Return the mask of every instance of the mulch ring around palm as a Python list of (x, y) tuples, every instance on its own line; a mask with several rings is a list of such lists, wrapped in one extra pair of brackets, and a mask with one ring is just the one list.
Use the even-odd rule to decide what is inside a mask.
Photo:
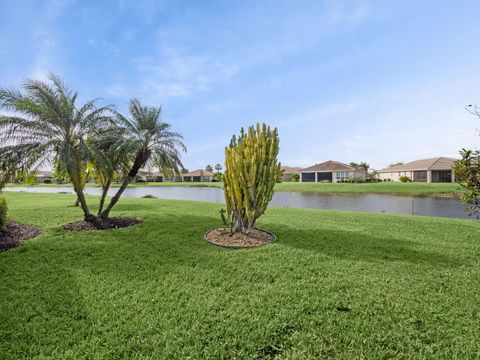
[(237, 249), (258, 247), (272, 243), (276, 241), (276, 237), (273, 233), (257, 228), (252, 229), (248, 235), (238, 232), (230, 234), (228, 230), (222, 227), (220, 228), (212, 229), (205, 234), (204, 239), (211, 244), (222, 247)]
[(2, 252), (19, 245), (26, 240), (30, 239), (37, 236), (41, 233), (41, 230), (35, 226), (20, 224), (10, 220), (7, 224), (4, 230), (0, 230), (0, 252)]
[(143, 222), (143, 220), (138, 218), (114, 217), (113, 218), (103, 219), (97, 219), (93, 221), (83, 221), (85, 220), (70, 223), (63, 225), (61, 229), (72, 231), (85, 231), (104, 230), (121, 228), (133, 226)]

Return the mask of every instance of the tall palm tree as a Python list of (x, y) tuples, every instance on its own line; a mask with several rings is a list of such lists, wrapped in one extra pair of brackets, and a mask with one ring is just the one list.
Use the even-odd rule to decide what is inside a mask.
[(92, 220), (96, 218), (91, 214), (84, 195), (82, 183), (88, 155), (88, 149), (85, 143), (88, 134), (98, 127), (100, 122), (108, 121), (109, 116), (108, 111), (112, 110), (112, 106), (96, 107), (96, 100), (89, 101), (78, 109), (76, 103), (78, 93), (67, 88), (58, 76), (52, 74), (48, 75), (49, 82), (34, 80), (28, 80), (22, 85), (23, 91), (0, 89), (0, 108), (7, 111), (7, 115), (0, 115), (0, 169), (11, 172), (17, 169), (28, 170), (34, 170), (52, 162), (56, 158), (65, 169), (72, 183), (83, 211), (85, 220)]
[(122, 135), (115, 146), (123, 149), (132, 155), (128, 168), (128, 172), (117, 192), (112, 198), (109, 204), (100, 215), (101, 218), (108, 218), (111, 210), (118, 201), (130, 182), (134, 180), (139, 170), (145, 166), (153, 166), (163, 169), (170, 169), (178, 174), (183, 167), (181, 160), (181, 151), (186, 152), (186, 148), (182, 141), (182, 137), (179, 133), (171, 131), (171, 125), (160, 120), (161, 108), (157, 107), (143, 106), (138, 99), (131, 99), (129, 109), (129, 118), (117, 113), (117, 124), (123, 131)]

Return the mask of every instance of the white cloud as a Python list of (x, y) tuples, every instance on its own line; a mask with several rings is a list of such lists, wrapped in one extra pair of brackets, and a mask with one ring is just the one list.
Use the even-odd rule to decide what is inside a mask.
[(208, 91), (215, 82), (232, 76), (237, 72), (236, 68), (227, 66), (218, 60), (215, 60), (209, 56), (184, 54), (181, 50), (170, 48), (164, 48), (159, 50), (159, 55), (154, 57), (153, 56), (143, 57), (134, 59), (134, 63), (142, 75), (142, 92), (158, 96), (186, 97), (195, 92), (199, 92)]

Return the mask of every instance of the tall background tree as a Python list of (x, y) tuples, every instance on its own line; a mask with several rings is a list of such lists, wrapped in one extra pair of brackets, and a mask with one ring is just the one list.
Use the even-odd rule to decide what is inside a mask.
[(48, 82), (36, 80), (27, 80), (22, 87), (22, 91), (16, 90), (0, 89), (0, 108), (9, 113), (0, 116), (0, 168), (6, 168), (12, 171), (21, 169), (31, 171), (47, 165), (51, 166), (54, 158), (60, 161), (71, 181), (83, 211), (85, 220), (92, 220), (96, 217), (91, 214), (84, 195), (82, 183), (88, 156), (86, 141), (88, 134), (98, 129), (99, 123), (106, 120), (111, 106), (96, 107), (97, 100), (90, 101), (80, 107), (76, 105), (78, 93), (67, 88), (58, 76), (50, 73)]
[(205, 168), (205, 170), (213, 173), (214, 169), (213, 169), (212, 165), (207, 165)]
[(355, 163), (357, 162), (350, 162), (349, 164), (350, 166), (365, 170), (366, 172), (370, 168), (369, 164), (365, 162)]
[[(463, 149), (460, 151), (461, 159), (456, 162), (454, 169), (455, 177), (457, 181), (465, 190), (465, 192), (462, 197), (462, 201), (467, 205), (471, 215), (474, 215), (478, 218), (480, 218), (480, 150), (475, 150)], [(466, 110), (480, 119), (480, 108), (476, 105), (467, 105)]]
[(151, 165), (158, 168), (163, 169), (167, 168), (178, 174), (183, 168), (181, 160), (181, 151), (186, 151), (186, 148), (182, 141), (182, 136), (178, 133), (171, 130), (171, 125), (160, 120), (161, 108), (142, 105), (138, 99), (133, 99), (130, 101), (129, 114), (128, 118), (118, 113), (116, 119), (117, 126), (121, 129), (121, 135), (112, 149), (121, 148), (131, 155), (127, 167), (128, 171), (125, 175), (122, 183), (108, 205), (99, 215), (103, 218), (108, 218), (111, 210), (119, 200), (127, 186), (134, 180), (141, 168)]

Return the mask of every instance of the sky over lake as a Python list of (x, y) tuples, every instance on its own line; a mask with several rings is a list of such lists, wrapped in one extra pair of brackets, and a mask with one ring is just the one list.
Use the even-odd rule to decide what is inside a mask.
[(480, 127), (480, 120), (465, 111), (465, 105), (480, 103), (480, 49), (477, 42), (480, 37), (480, 2), (476, 1), (125, 1), (0, 1), (0, 87), (18, 87), (25, 78), (45, 79), (49, 71), (59, 74), (70, 87), (79, 90), (82, 101), (100, 97), (125, 112), (130, 98), (136, 97), (146, 104), (163, 107), (163, 119), (184, 135), (188, 151), (184, 156), (185, 167), (192, 170), (223, 161), (224, 149), (233, 133), (256, 122), (264, 122), (279, 128), (281, 143), (280, 161), (285, 165), (306, 166), (328, 160), (367, 162), (374, 168), (382, 168), (393, 162), (440, 156), (456, 156), (462, 147), (480, 148), (480, 138), (475, 129)]

